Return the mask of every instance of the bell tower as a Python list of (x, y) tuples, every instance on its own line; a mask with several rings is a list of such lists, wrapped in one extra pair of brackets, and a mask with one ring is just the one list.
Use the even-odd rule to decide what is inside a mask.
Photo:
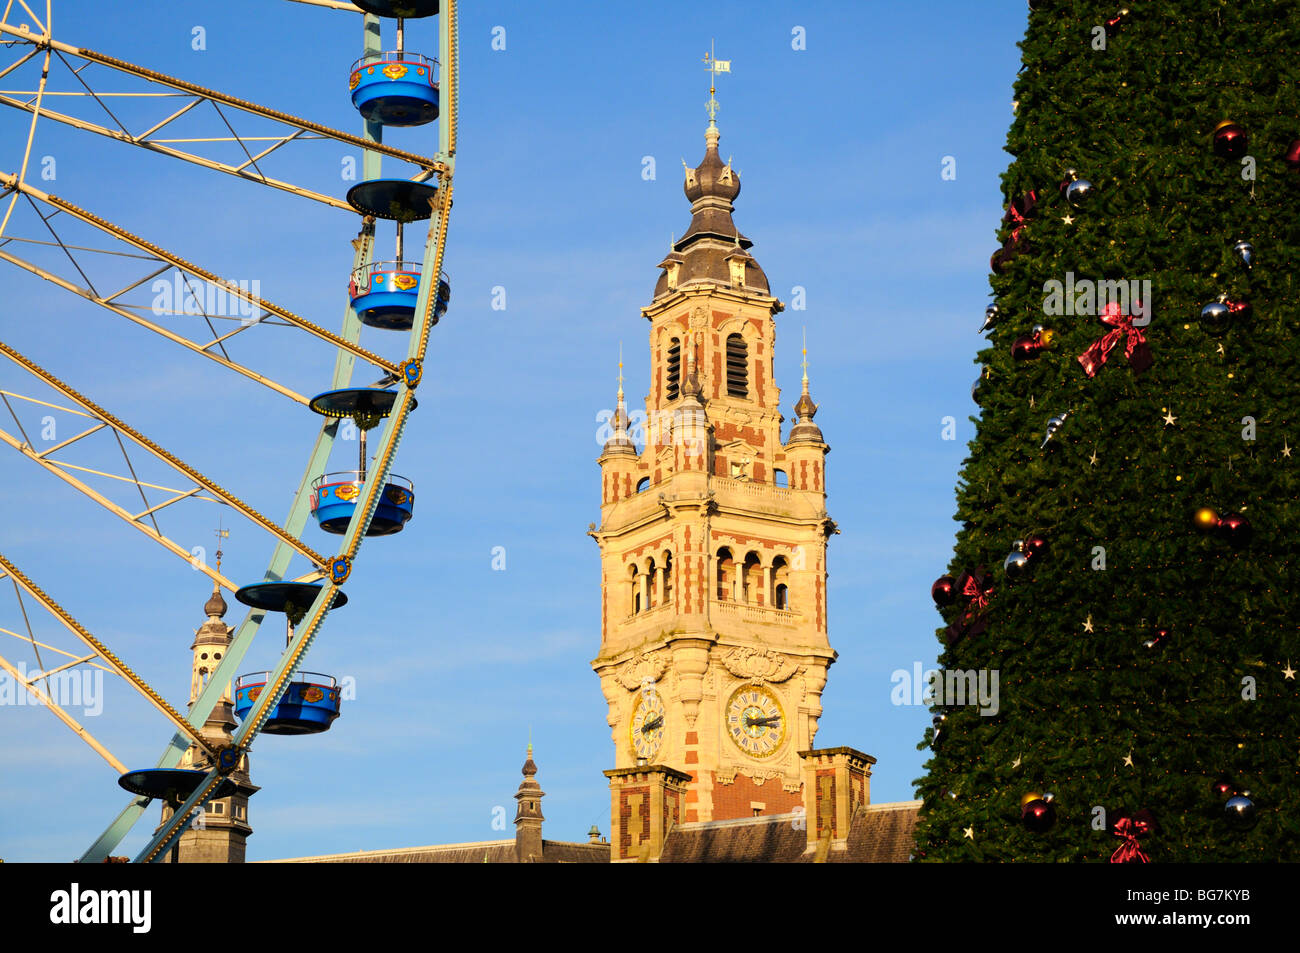
[[(197, 863), (241, 863), (245, 861), (247, 839), (252, 833), (248, 815), (248, 800), (259, 788), (251, 784), (247, 754), (242, 754), (238, 766), (228, 777), (236, 786), (235, 793), (227, 797), (212, 799), (181, 836), (168, 856), (168, 862)], [(209, 678), (230, 646), (235, 630), (221, 621), (229, 608), (216, 585), (204, 606), (206, 620), (196, 631), (191, 648), (193, 653), (190, 698), (191, 707), (208, 683)], [(213, 709), (200, 732), (213, 748), (231, 743), (236, 724), (230, 692), (226, 690)], [(179, 768), (210, 770), (212, 765), (205, 753), (194, 744), (182, 756)], [(164, 803), (160, 827), (171, 817), (174, 808)], [(218, 550), (218, 567), (222, 553)]]
[(685, 784), (681, 822), (704, 821), (788, 812), (803, 804), (801, 752), (812, 750), (828, 668), (836, 657), (826, 634), (826, 542), (837, 530), (825, 507), (825, 458), (829, 450), (817, 425), (805, 368), (796, 421), (783, 442), (779, 391), (773, 376), (776, 314), (784, 310), (732, 218), (740, 175), (718, 152), (720, 132), (710, 120), (703, 161), (685, 171), (684, 187), (693, 219), (663, 260), (652, 302), (641, 310), (649, 324), (650, 380), (642, 432), (635, 441), (620, 378), (612, 431), (598, 459), (602, 477), (601, 522), (589, 530), (601, 549), (601, 649), (593, 663), (606, 701), (614, 745), (612, 843), (628, 840), (630, 853), (646, 840), (622, 829), (654, 793), (628, 781), (660, 774)]

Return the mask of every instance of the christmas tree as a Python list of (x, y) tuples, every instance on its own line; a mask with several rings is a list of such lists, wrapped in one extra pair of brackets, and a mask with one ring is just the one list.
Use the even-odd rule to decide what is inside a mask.
[(1300, 503), (1300, 337), (1300, 17), (1292, 3), (1258, 1), (1165, 0), (1124, 10), (1092, 0), (1035, 0), (1030, 7), (1007, 150), (1014, 158), (1002, 181), (1008, 209), (998, 234), (978, 382), (976, 433), (958, 483), (955, 557), (932, 593), (944, 618), (930, 747), (915, 858), (925, 861), (1268, 861), (1300, 859)]

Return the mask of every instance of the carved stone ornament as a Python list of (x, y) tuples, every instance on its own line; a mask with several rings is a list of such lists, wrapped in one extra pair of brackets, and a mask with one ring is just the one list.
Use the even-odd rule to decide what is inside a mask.
[(782, 769), (769, 767), (758, 767), (747, 765), (728, 764), (720, 767), (714, 776), (714, 780), (722, 784), (733, 784), (737, 775), (749, 777), (755, 786), (761, 786), (765, 781), (775, 779), (782, 779), (782, 787), (787, 790), (790, 783), (794, 784), (797, 791), (801, 785), (801, 780), (790, 781)]
[(708, 322), (709, 314), (708, 309), (701, 305), (696, 307), (691, 313), (690, 326), (694, 328), (702, 328), (706, 326)]
[(620, 683), (629, 691), (637, 691), (647, 682), (658, 683), (666, 670), (669, 660), (669, 654), (663, 651), (643, 653), (628, 660), (619, 667), (617, 677)]
[(722, 663), (734, 677), (761, 682), (779, 683), (787, 680), (799, 671), (799, 667), (795, 661), (784, 655), (769, 649), (760, 650), (747, 647), (736, 647), (722, 657)]

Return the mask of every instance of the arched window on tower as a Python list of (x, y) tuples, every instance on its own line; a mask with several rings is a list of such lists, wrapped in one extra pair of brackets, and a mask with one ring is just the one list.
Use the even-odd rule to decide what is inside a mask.
[(774, 485), (779, 488), (789, 488), (789, 480), (787, 472), (777, 468), (774, 472)]
[(642, 610), (641, 593), (641, 582), (638, 567), (634, 565), (630, 567), (630, 597), (631, 615), (637, 614)]
[(742, 572), (742, 601), (752, 604), (762, 604), (766, 601), (763, 597), (763, 589), (761, 581), (762, 567), (757, 553), (750, 552), (746, 555)]
[(650, 477), (643, 477), (637, 482), (635, 490), (637, 494), (643, 492), (650, 486)]
[(666, 381), (666, 396), (669, 401), (676, 400), (680, 394), (681, 366), (681, 341), (677, 338), (671, 338), (667, 352)]
[(732, 333), (726, 339), (727, 390), (728, 396), (744, 398), (748, 398), (748, 349), (743, 337), (738, 333)]
[(671, 605), (672, 601), (672, 592), (673, 582), (672, 577), (673, 565), (670, 551), (665, 550), (662, 555), (662, 572), (663, 604), (667, 605)]
[(779, 556), (773, 561), (772, 572), (773, 591), (772, 606), (780, 610), (789, 610), (789, 563), (785, 556)]
[(731, 552), (728, 548), (724, 547), (718, 550), (716, 560), (716, 598), (720, 601), (728, 601), (733, 599), (734, 595), (735, 565)]
[(658, 575), (656, 571), (656, 563), (654, 558), (650, 557), (646, 562), (647, 590), (646, 608), (651, 609), (656, 607), (660, 604), (659, 599), (658, 586), (659, 582)]

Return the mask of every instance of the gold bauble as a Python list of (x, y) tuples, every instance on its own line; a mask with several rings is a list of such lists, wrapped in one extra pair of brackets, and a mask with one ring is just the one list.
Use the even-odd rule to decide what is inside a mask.
[(1202, 530), (1211, 530), (1217, 527), (1219, 523), (1219, 516), (1214, 510), (1208, 507), (1202, 507), (1196, 511), (1194, 518), (1194, 522), (1197, 527)]

